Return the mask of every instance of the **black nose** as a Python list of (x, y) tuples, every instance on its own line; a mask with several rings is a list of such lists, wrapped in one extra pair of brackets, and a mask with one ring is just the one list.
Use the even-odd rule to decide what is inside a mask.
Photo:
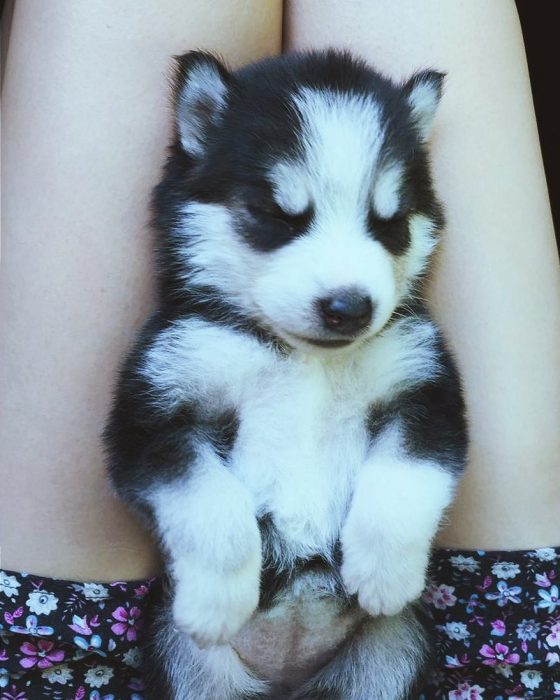
[(345, 335), (354, 334), (364, 329), (371, 321), (373, 310), (371, 298), (357, 290), (346, 289), (337, 291), (332, 296), (318, 300), (324, 327), (330, 331)]

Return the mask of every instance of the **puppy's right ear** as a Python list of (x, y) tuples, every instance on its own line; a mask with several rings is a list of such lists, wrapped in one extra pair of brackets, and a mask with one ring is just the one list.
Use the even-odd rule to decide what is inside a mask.
[(176, 70), (174, 84), (174, 97), (176, 122), (179, 138), (183, 148), (188, 154), (196, 158), (202, 158), (206, 148), (208, 131), (219, 122), (227, 101), (227, 96), (231, 81), (231, 75), (217, 58), (206, 52), (193, 51), (176, 57)]

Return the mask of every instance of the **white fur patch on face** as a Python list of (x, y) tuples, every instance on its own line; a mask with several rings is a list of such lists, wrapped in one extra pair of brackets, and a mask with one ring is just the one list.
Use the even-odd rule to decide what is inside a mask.
[(279, 207), (285, 212), (290, 215), (297, 215), (303, 213), (308, 207), (310, 203), (309, 194), (306, 180), (305, 173), (298, 163), (287, 161), (283, 161), (276, 164), (272, 169), (269, 175), (269, 179), (273, 186), (273, 192), (274, 198)]
[(383, 219), (390, 219), (398, 212), (400, 204), (400, 193), (404, 171), (404, 166), (400, 163), (392, 163), (384, 168), (377, 176), (374, 187), (373, 198), (373, 204), (376, 214)]
[(371, 297), (376, 308), (370, 332), (377, 332), (388, 319), (397, 301), (391, 257), (379, 242), (373, 240), (359, 227), (348, 227), (344, 219), (336, 220), (334, 211), (329, 220), (314, 224), (309, 233), (276, 252), (264, 262), (256, 280), (254, 299), (259, 308), (261, 317), (292, 345), (294, 336), (320, 336), (323, 331), (315, 306), (316, 300), (330, 296), (334, 290), (351, 287), (358, 288)]
[(414, 214), (409, 221), (409, 227), (411, 243), (406, 256), (406, 274), (409, 278), (418, 276), (424, 269), (428, 262), (430, 256), (438, 242), (436, 234), (436, 225), (434, 221), (425, 215), (419, 214)]
[(316, 337), (323, 335), (322, 321), (317, 312), (317, 302), (344, 288), (358, 289), (371, 299), (376, 311), (369, 333), (378, 331), (388, 318), (397, 301), (392, 258), (379, 242), (372, 239), (367, 230), (367, 218), (384, 130), (379, 107), (371, 97), (304, 88), (293, 98), (301, 120), (301, 159), (297, 162), (283, 162), (272, 171), (279, 203), (295, 212), (312, 205), (314, 213), (312, 221), (306, 233), (262, 260), (262, 264), (256, 275), (253, 301), (259, 308), (262, 318), (293, 345), (295, 336)]
[(253, 250), (241, 240), (235, 229), (234, 215), (226, 206), (197, 202), (190, 202), (184, 206), (182, 213), (182, 223), (175, 232), (175, 237), (184, 241), (184, 257), (190, 272), (187, 280), (188, 284), (201, 287), (211, 286), (224, 293), (226, 300), (238, 305), (250, 313), (254, 313), (256, 308), (252, 300), (251, 291), (252, 285), (265, 257), (262, 253)]
[(438, 242), (436, 223), (428, 217), (422, 214), (414, 214), (409, 219), (410, 244), (406, 254), (400, 257), (396, 264), (395, 271), (399, 296), (405, 296), (410, 290), (412, 283), (426, 268), (433, 252)]
[(271, 170), (269, 176), (277, 203), (287, 214), (298, 215), (312, 205), (313, 216), (305, 233), (269, 253), (256, 250), (243, 238), (242, 230), (247, 214), (242, 207), (190, 202), (183, 207), (183, 223), (176, 229), (175, 236), (182, 243), (188, 271), (185, 282), (198, 288), (211, 287), (292, 345), (310, 349), (304, 338), (326, 338), (319, 310), (320, 300), (330, 297), (339, 290), (351, 288), (371, 299), (374, 311), (372, 322), (362, 336), (372, 335), (381, 329), (404, 294), (408, 291), (412, 279), (422, 271), (435, 244), (434, 225), (428, 218), (418, 214), (410, 218), (411, 245), (406, 254), (395, 259), (380, 242), (373, 239), (368, 230), (367, 216), (372, 203), (380, 216), (389, 217), (399, 208), (400, 184), (404, 168), (401, 163), (379, 164), (378, 160), (384, 136), (379, 107), (368, 97), (305, 89), (294, 98), (302, 123), (301, 158), (279, 161)]
[(311, 196), (319, 213), (325, 209), (343, 207), (348, 211), (365, 203), (375, 170), (384, 135), (380, 108), (371, 97), (338, 93), (332, 91), (303, 88), (293, 99), (300, 114), (303, 126), (301, 132), (303, 152), (303, 165), (306, 172)]

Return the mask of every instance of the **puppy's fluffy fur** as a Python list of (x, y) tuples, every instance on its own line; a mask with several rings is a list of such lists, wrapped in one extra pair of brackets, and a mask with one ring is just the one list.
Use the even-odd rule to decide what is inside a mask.
[[(397, 86), (349, 55), (330, 51), (272, 58), (231, 73), (213, 56), (195, 51), (178, 58), (174, 89), (176, 135), (154, 203), (158, 245), (160, 306), (125, 363), (106, 435), (112, 480), (120, 495), (146, 515), (162, 543), (170, 580), (151, 626), (147, 664), (149, 698), (181, 700), (236, 700), (271, 697), (341, 700), (399, 700), (408, 696), (424, 665), (429, 648), (418, 599), (424, 584), (430, 544), (466, 460), (466, 429), (459, 377), (441, 335), (419, 299), (418, 290), (444, 221), (433, 191), (428, 167), (427, 144), (444, 77), (435, 71), (423, 71)], [(275, 654), (282, 662), (266, 670), (254, 648), (270, 660)]]

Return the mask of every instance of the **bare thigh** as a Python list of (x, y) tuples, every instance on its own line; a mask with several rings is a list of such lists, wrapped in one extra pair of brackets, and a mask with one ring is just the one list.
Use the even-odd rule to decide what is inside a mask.
[(437, 119), (432, 147), (436, 187), (448, 210), (448, 228), (427, 295), (429, 305), (443, 328), (456, 355), (464, 379), (471, 430), (470, 464), (448, 524), (439, 537), (441, 544), (470, 548), (527, 548), (560, 544), (560, 273), (526, 67), (524, 48), (513, 0), (351, 0), (287, 0), (285, 46), (290, 49), (333, 46), (355, 50), (397, 81), (426, 66), (447, 71), (446, 91)]
[(112, 495), (106, 483), (100, 437), (119, 360), (153, 305), (153, 295), (150, 232), (147, 223), (150, 190), (157, 181), (169, 133), (166, 78), (170, 56), (193, 48), (208, 48), (219, 52), (235, 66), (279, 51), (281, 39), (281, 0), (198, 1), (170, 0), (140, 4), (133, 0), (18, 1), (15, 6), (3, 92), (4, 232), (1, 285), (0, 352), (0, 467), (2, 475), (2, 567), (67, 578), (102, 580), (143, 577), (157, 569), (157, 555), (147, 533)]

